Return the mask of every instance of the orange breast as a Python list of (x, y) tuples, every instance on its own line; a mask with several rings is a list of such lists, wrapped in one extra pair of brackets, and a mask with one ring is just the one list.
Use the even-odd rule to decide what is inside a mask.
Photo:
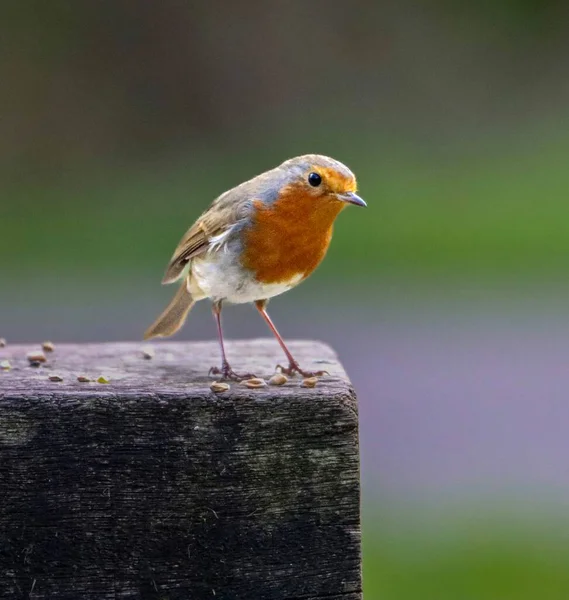
[(325, 198), (315, 198), (288, 185), (281, 193), (278, 200), (268, 206), (259, 200), (254, 202), (255, 210), (251, 225), (244, 232), (244, 250), (242, 261), (244, 266), (254, 272), (257, 280), (263, 283), (280, 283), (289, 281), (299, 276), (306, 277), (314, 270), (324, 257), (331, 239), (334, 220), (343, 207), (343, 203)]

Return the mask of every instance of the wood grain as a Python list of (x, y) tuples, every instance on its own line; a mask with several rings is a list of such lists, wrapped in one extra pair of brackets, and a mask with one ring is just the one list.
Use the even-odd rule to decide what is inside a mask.
[[(9, 360), (13, 369), (0, 372), (0, 598), (55, 600), (109, 599), (360, 600), (361, 586), (358, 429), (356, 397), (333, 351), (319, 342), (292, 342), (291, 348), (305, 369), (325, 369), (332, 373), (312, 389), (299, 387), (301, 379), (293, 378), (284, 386), (252, 390), (232, 382), (230, 391), (216, 395), (209, 388), (208, 368), (218, 362), (217, 346), (212, 343), (167, 343), (154, 343), (155, 357), (146, 361), (138, 344), (58, 345), (43, 367), (29, 367), (25, 354), (36, 347), (11, 345), (0, 349), (0, 361)], [(268, 379), (281, 356), (273, 340), (255, 340), (227, 345), (236, 369), (253, 370)], [(96, 378), (103, 373), (111, 383), (78, 383), (78, 374)], [(55, 372), (64, 380), (51, 382), (48, 375)]]

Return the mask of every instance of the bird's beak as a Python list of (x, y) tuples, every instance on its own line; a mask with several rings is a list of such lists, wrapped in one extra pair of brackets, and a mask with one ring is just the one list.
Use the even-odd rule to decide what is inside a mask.
[(343, 194), (338, 194), (338, 199), (342, 201), (356, 206), (363, 207), (367, 206), (366, 202), (360, 197), (356, 194), (352, 192), (348, 192)]

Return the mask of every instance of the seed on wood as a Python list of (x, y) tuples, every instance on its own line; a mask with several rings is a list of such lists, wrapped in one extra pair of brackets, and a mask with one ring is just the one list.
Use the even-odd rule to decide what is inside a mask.
[(253, 388), (251, 389), (266, 387), (267, 385), (266, 381), (264, 379), (258, 378), (252, 378), (241, 382), (249, 388)]
[(150, 347), (145, 347), (141, 349), (142, 357), (145, 359), (149, 360), (153, 358), (154, 358), (155, 354), (154, 348)]
[(88, 377), (84, 375), (80, 375), (77, 377), (77, 381), (79, 382), (86, 383), (91, 381), (92, 380)]
[(5, 347), (7, 344), (7, 342), (5, 338), (0, 338), (0, 348)]
[(63, 381), (63, 377), (57, 374), (53, 374), (49, 375), (49, 380), (53, 382), (61, 382)]
[(104, 375), (102, 375), (98, 377), (96, 381), (101, 384), (106, 384), (110, 383), (110, 378)]
[(46, 341), (42, 343), (42, 348), (44, 352), (53, 352), (55, 349), (55, 345), (50, 341)]
[(275, 373), (269, 380), (269, 385), (277, 386), (281, 386), (287, 383), (288, 379), (284, 374), (280, 373)]
[(4, 361), (0, 361), (0, 369), (6, 371), (7, 371), (11, 369), (11, 365), (10, 361), (6, 360), (2, 360)]
[(230, 389), (230, 385), (226, 383), (222, 382), (215, 381), (210, 385), (210, 389), (214, 392), (216, 393), (220, 393), (228, 391)]
[(303, 387), (309, 388), (313, 388), (317, 385), (318, 381), (318, 377), (310, 377), (305, 379), (304, 379), (301, 385)]
[(32, 362), (36, 362), (43, 363), (47, 361), (46, 357), (44, 353), (40, 351), (32, 351), (27, 354), (27, 359), (30, 363)]

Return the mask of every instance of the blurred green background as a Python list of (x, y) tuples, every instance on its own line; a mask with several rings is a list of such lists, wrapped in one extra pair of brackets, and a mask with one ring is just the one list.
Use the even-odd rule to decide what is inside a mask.
[[(137, 339), (173, 292), (158, 285), (165, 265), (182, 233), (217, 194), (291, 156), (311, 152), (330, 154), (356, 171), (368, 211), (350, 209), (340, 216), (330, 253), (315, 275), (298, 290), (274, 301), (273, 315), (285, 337), (313, 337), (332, 342), (348, 369), (360, 396), (364, 525), (364, 591), (367, 599), (565, 599), (569, 597), (569, 458), (568, 347), (569, 185), (569, 4), (560, 0), (432, 1), (221, 2), (105, 0), (90, 3), (23, 1), (0, 8), (0, 334), (12, 341)], [(230, 337), (267, 334), (248, 308), (235, 307), (225, 317)], [(207, 307), (198, 307), (180, 339), (214, 338)]]

